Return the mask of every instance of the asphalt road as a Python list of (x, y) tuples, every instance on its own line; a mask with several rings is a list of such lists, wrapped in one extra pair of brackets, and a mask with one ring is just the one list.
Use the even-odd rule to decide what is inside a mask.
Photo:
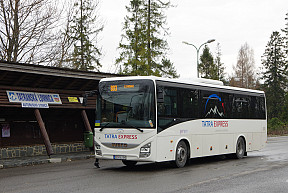
[(147, 164), (139, 164), (133, 169), (124, 166), (121, 161), (101, 161), (101, 169), (96, 169), (93, 165), (94, 159), (51, 164), (5, 169), (0, 170), (0, 192), (13, 193), (19, 192), (23, 193), (55, 192), (59, 193), (63, 192), (97, 192), (142, 193), (147, 192), (151, 193), (158, 192), (228, 192), (246, 192), (288, 192), (288, 137), (278, 137), (274, 138), (269, 138), (266, 148), (257, 152), (251, 152), (244, 159), (238, 160), (231, 159), (220, 156), (196, 159), (192, 159), (190, 164), (183, 168), (172, 168), (169, 163)]

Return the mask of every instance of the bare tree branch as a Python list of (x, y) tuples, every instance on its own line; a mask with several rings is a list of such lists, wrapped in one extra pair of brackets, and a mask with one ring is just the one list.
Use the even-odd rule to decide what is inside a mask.
[(0, 13), (0, 32), (1, 36), (0, 41), (2, 45), (0, 47), (0, 59), (10, 61), (31, 62), (35, 63), (48, 62), (45, 60), (50, 53), (56, 39), (54, 35), (58, 34), (52, 31), (59, 30), (56, 25), (59, 21), (60, 13), (56, 5), (55, 1), (51, 0), (10, 0), (8, 1), (0, 0), (0, 4), (1, 8)]
[(236, 86), (244, 88), (255, 88), (257, 80), (255, 70), (254, 50), (251, 48), (249, 46), (246, 42), (244, 45), (242, 45), (239, 51), (238, 56), (237, 62), (236, 66), (233, 66), (234, 72), (233, 83), (231, 83), (232, 86)]

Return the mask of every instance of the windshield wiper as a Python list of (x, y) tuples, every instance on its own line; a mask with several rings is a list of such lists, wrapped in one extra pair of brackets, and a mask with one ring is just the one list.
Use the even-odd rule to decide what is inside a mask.
[(122, 119), (121, 124), (130, 126), (130, 127), (134, 128), (143, 133), (143, 130), (135, 126), (130, 124), (131, 123), (126, 122), (123, 120)]
[[(126, 125), (136, 129), (141, 132), (143, 132), (143, 130), (135, 126), (130, 124), (131, 123), (128, 123), (123, 120), (122, 122), (121, 120), (121, 124), (123, 125)], [(107, 126), (112, 122), (109, 122), (107, 123), (101, 127), (102, 128), (98, 131), (102, 132), (104, 128), (105, 130), (106, 126)]]
[(105, 130), (106, 126), (107, 126), (112, 122), (110, 122), (106, 123), (104, 126), (103, 125), (99, 131), (102, 132), (104, 128)]

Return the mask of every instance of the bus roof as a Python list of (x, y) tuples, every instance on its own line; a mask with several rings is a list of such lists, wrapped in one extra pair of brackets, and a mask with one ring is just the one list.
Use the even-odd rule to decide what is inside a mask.
[(124, 77), (120, 77), (104, 78), (100, 80), (100, 82), (105, 81), (127, 80), (139, 80), (143, 79), (147, 80), (160, 81), (171, 83), (177, 83), (181, 84), (198, 86), (209, 87), (222, 89), (234, 91), (238, 91), (249, 92), (253, 93), (264, 94), (264, 91), (250, 89), (237, 87), (228, 86), (224, 86), (223, 82), (222, 81), (207, 79), (202, 78), (188, 79), (173, 79), (160, 77), (152, 76), (126, 76)]

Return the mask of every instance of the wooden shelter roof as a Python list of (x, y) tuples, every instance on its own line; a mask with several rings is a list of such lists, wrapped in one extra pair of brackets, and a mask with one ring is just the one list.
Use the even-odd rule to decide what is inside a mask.
[(96, 72), (75, 70), (71, 69), (54, 67), (45, 66), (19, 63), (15, 63), (0, 61), (0, 86), (6, 86), (32, 88), (42, 88), (46, 89), (69, 90), (86, 91), (93, 90), (97, 89), (98, 85), (100, 79), (107, 77), (114, 77), (119, 75), (107, 73)]

